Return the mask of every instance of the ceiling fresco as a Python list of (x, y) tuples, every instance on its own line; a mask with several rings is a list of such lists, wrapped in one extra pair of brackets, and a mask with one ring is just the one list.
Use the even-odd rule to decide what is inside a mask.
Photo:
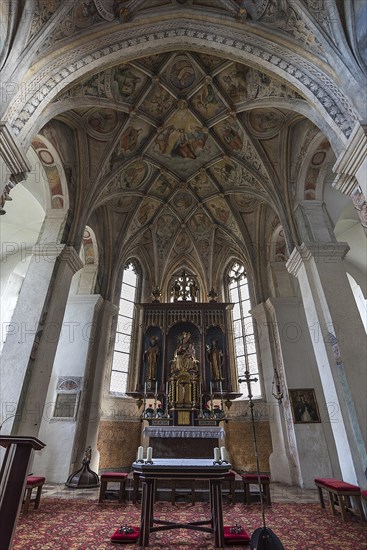
[(84, 127), (84, 137), (89, 157), (89, 171), (96, 183), (89, 193), (93, 208), (104, 207), (120, 215), (119, 235), (123, 235), (123, 248), (132, 254), (151, 245), (156, 280), (179, 254), (196, 260), (204, 274), (210, 269), (212, 257), (220, 242), (232, 250), (234, 242), (240, 248), (246, 240), (256, 239), (250, 228), (256, 229), (256, 217), (263, 204), (276, 211), (278, 200), (282, 200), (284, 188), (275, 168), (279, 161), (279, 144), (284, 131), (295, 116), (291, 106), (304, 102), (303, 98), (287, 85), (257, 70), (218, 57), (191, 52), (172, 52), (152, 56), (112, 67), (72, 86), (54, 99), (54, 103), (74, 106), (59, 117), (65, 122)]

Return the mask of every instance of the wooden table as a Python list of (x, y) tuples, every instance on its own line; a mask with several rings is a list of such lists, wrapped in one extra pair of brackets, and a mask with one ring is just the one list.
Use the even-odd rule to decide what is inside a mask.
[[(149, 546), (149, 536), (151, 532), (163, 530), (182, 528), (206, 532), (214, 534), (215, 548), (224, 548), (221, 482), (222, 483), (225, 474), (229, 472), (232, 464), (213, 464), (213, 459), (154, 459), (153, 464), (139, 463), (133, 463), (132, 470), (140, 475), (142, 482), (142, 496), (141, 521), (139, 542), (140, 546)], [(157, 479), (176, 480), (189, 480), (196, 479), (209, 481), (210, 489), (210, 505), (211, 517), (207, 520), (195, 521), (187, 523), (178, 523), (154, 518), (154, 505), (155, 483)]]

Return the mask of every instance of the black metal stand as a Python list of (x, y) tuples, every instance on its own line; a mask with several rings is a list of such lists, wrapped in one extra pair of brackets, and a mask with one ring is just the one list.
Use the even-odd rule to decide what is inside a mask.
[(247, 385), (252, 427), (254, 448), (256, 461), (256, 465), (259, 489), (263, 527), (256, 529), (252, 535), (249, 548), (259, 550), (284, 550), (284, 547), (273, 531), (266, 526), (264, 506), (261, 479), (256, 433), (254, 414), (253, 412), (254, 404), (252, 399), (251, 382), (257, 382), (258, 378), (251, 378), (250, 372), (246, 371), (244, 375), (244, 379), (239, 379), (238, 382), (246, 382)]

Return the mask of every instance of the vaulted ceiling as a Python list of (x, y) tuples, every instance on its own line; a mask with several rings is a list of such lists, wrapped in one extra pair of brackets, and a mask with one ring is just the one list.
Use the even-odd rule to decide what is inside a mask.
[[(304, 101), (301, 95), (282, 82), (252, 68), (206, 54), (179, 51), (146, 57), (99, 72), (65, 91), (55, 99), (55, 103), (90, 104), (63, 111), (56, 119), (78, 130), (80, 149), (83, 153), (81, 181), (88, 182), (88, 201), (91, 212), (107, 210), (117, 229), (116, 240), (127, 255), (134, 254), (145, 257), (147, 264), (155, 267), (154, 279), (160, 280), (168, 265), (179, 262), (194, 266), (202, 274), (210, 274), (223, 257), (222, 251), (226, 248), (229, 253), (255, 255), (260, 210), (267, 206), (269, 212), (283, 212), (288, 187), (281, 174), (289, 162), (288, 138), (290, 129), (297, 125), (310, 130), (313, 125), (289, 108)], [(269, 102), (278, 105), (270, 108)]]
[[(143, 263), (152, 285), (161, 283), (176, 266), (183, 265), (196, 271), (208, 289), (214, 282), (215, 275), (230, 257), (246, 257), (256, 271), (268, 253), (267, 247), (273, 231), (281, 225), (289, 249), (298, 240), (292, 212), (296, 198), (314, 198), (319, 173), (330, 159), (330, 145), (320, 129), (306, 116), (310, 111), (309, 99), (297, 88), (274, 73), (262, 71), (253, 64), (239, 63), (226, 53), (198, 47), (187, 38), (188, 49), (167, 47), (157, 54), (147, 56), (136, 45), (136, 54), (124, 63), (117, 59), (103, 68), (97, 62), (85, 77), (73, 79), (65, 86), (63, 80), (69, 73), (63, 71), (62, 62), (68, 51), (86, 48), (111, 33), (126, 29), (132, 46), (134, 28), (176, 18), (179, 25), (180, 15), (195, 22), (227, 24), (228, 37), (232, 25), (239, 37), (243, 28), (261, 40), (271, 39), (281, 47), (302, 54), (332, 72), (330, 61), (346, 51), (347, 27), (334, 23), (324, 2), (275, 0), (248, 1), (238, 0), (78, 0), (37, 0), (24, 47), (34, 52), (34, 70), (60, 59), (59, 77), (53, 77), (60, 91), (53, 99), (39, 136), (48, 139), (59, 153), (68, 179), (69, 203), (72, 214), (69, 223), (71, 240), (78, 244), (86, 224), (95, 230), (105, 274), (101, 276), (101, 285), (108, 285), (112, 267), (131, 257), (138, 257)], [(48, 164), (42, 142), (34, 138), (33, 145), (44, 166)], [(14, 123), (16, 131), (27, 121), (28, 111), (23, 111)], [(304, 173), (304, 195), (299, 196), (298, 182), (300, 173)], [(349, 69), (357, 75), (358, 54), (354, 43), (355, 58)], [(308, 158), (308, 168), (301, 165)]]

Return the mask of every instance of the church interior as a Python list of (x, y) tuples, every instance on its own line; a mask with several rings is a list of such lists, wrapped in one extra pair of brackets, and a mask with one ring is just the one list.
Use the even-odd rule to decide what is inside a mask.
[(0, 82), (1, 251), (0, 432), (2, 491), (6, 480), (7, 437), (35, 439), (43, 444), (30, 455), (27, 471), (51, 484), (78, 483), (81, 465), (98, 477), (107, 472), (130, 473), (135, 459), (214, 459), (227, 462), (238, 476), (260, 471), (276, 485), (315, 491), (315, 478), (335, 479), (358, 487), (367, 500), (367, 355), (366, 344), (367, 316), (367, 147), (366, 130), (367, 4), (360, 0), (68, 0), (1, 1)]

